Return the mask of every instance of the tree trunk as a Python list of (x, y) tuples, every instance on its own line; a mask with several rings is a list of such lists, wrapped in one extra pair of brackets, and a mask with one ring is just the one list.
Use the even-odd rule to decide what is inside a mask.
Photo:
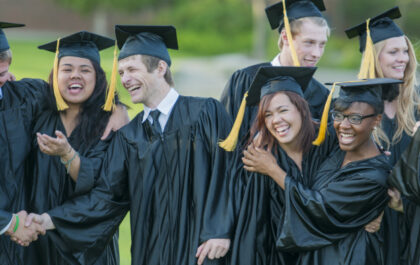
[(266, 29), (268, 21), (267, 21), (265, 13), (266, 1), (264, 0), (252, 0), (253, 24), (253, 57), (260, 59), (264, 58), (266, 54), (266, 50), (267, 34)]
[(102, 35), (109, 35), (108, 28), (107, 18), (108, 16), (107, 12), (103, 9), (101, 8), (97, 8), (93, 13), (93, 17), (92, 21), (93, 25), (92, 24), (93, 32)]

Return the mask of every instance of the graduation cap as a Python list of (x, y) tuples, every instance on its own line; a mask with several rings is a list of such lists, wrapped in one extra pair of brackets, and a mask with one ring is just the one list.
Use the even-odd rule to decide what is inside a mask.
[(265, 9), (267, 17), (270, 23), (271, 29), (279, 28), (280, 33), (284, 25), (287, 37), (289, 41), (290, 45), (291, 53), (294, 66), (300, 66), (300, 65), (292, 40), (292, 35), (289, 21), (305, 17), (323, 17), (321, 13), (325, 8), (323, 0), (283, 0), (280, 2), (270, 6)]
[(284, 0), (266, 8), (265, 11), (271, 27), (273, 29), (279, 28), (280, 32), (283, 26), (284, 14), (283, 10), (284, 8), (284, 2), (286, 7), (287, 16), (290, 21), (305, 17), (323, 17), (320, 11), (326, 11), (325, 6), (322, 0)]
[(6, 50), (10, 49), (10, 47), (8, 41), (4, 32), (2, 29), (18, 27), (22, 27), (26, 25), (25, 24), (21, 24), (6, 22), (0, 22), (0, 52), (6, 51)]
[[(81, 31), (48, 43), (43, 45), (38, 46), (38, 48), (52, 52), (56, 54), (54, 62), (53, 75), (53, 89), (57, 104), (58, 110), (66, 110), (68, 107), (61, 95), (58, 88), (58, 60), (63, 57), (67, 56), (71, 56), (89, 59), (99, 64), (100, 64), (100, 58), (99, 51), (115, 45), (115, 41), (113, 39), (86, 31)], [(116, 47), (114, 53), (114, 63), (110, 85), (107, 91), (107, 96), (106, 103), (103, 110), (109, 111), (112, 109), (114, 100), (116, 72)], [(111, 82), (113, 78), (115, 82)]]
[(118, 46), (120, 49), (120, 53), (118, 59), (119, 60), (126, 58), (126, 57), (138, 54), (144, 55), (148, 55), (160, 58), (170, 66), (171, 64), (171, 60), (167, 49), (178, 49), (176, 30), (174, 26), (137, 25), (116, 25), (115, 30)]
[(399, 86), (404, 81), (400, 80), (387, 78), (377, 78), (373, 79), (361, 80), (340, 83), (336, 83), (336, 85), (340, 85), (341, 89), (339, 93), (339, 98), (345, 102), (349, 103), (358, 102), (364, 102), (374, 106), (380, 104), (384, 99), (384, 95), (387, 91)]
[(404, 34), (402, 30), (394, 22), (393, 20), (402, 16), (398, 7), (394, 7), (356, 26), (350, 28), (345, 31), (348, 38), (359, 36), (359, 47), (360, 52), (365, 51), (361, 68), (358, 78), (360, 79), (371, 78), (375, 78), (374, 63), (375, 50), (373, 44), (390, 38), (403, 36)]
[(282, 66), (278, 67), (268, 66), (270, 67), (260, 67), (257, 72), (249, 89), (245, 94), (240, 107), (231, 131), (228, 137), (218, 145), (227, 151), (232, 151), (235, 149), (240, 128), (242, 124), (244, 114), (246, 105), (257, 105), (260, 101), (260, 99), (266, 95), (282, 91), (290, 91), (296, 93), (302, 97), (317, 67), (286, 67)]

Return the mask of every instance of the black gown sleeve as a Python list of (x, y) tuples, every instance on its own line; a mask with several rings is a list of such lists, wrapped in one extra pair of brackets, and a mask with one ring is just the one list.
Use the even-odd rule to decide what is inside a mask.
[(95, 260), (99, 257), (115, 232), (129, 209), (129, 202), (127, 172), (129, 169), (126, 158), (127, 150), (127, 144), (118, 132), (113, 138), (105, 156), (99, 179), (97, 184), (90, 193), (85, 195), (74, 198), (66, 202), (60, 206), (48, 212), (57, 230), (47, 233), (57, 245), (57, 248), (65, 255), (71, 255), (77, 259), (81, 264), (93, 264)]
[(285, 191), (286, 197), (284, 223), (277, 240), (277, 246), (284, 250), (309, 250), (319, 248), (330, 244), (347, 236), (349, 233), (356, 232), (379, 215), (386, 205), (388, 200), (386, 187), (375, 181), (367, 179), (365, 175), (372, 174), (379, 174), (374, 170), (370, 172), (362, 172), (356, 173), (351, 176), (344, 176), (338, 181), (331, 182), (323, 188), (319, 190), (313, 190), (306, 187), (300, 183), (295, 181), (291, 177), (287, 177), (285, 183)]
[(420, 130), (417, 131), (411, 142), (398, 161), (395, 167), (394, 167), (388, 180), (390, 186), (397, 188), (400, 192), (410, 200), (420, 205), (420, 174), (419, 170), (420, 164)]
[(2, 210), (0, 210), (0, 230), (4, 229), (9, 223), (10, 222), (12, 218), (12, 214)]
[(205, 114), (200, 120), (201, 126), (201, 130), (204, 134), (210, 150), (211, 168), (211, 178), (207, 192), (207, 196), (204, 211), (203, 226), (200, 235), (200, 241), (203, 242), (212, 238), (230, 238), (232, 233), (233, 225), (232, 207), (229, 195), (229, 179), (225, 177), (225, 173), (230, 160), (230, 154), (218, 146), (219, 141), (227, 136), (232, 125), (231, 120), (221, 104), (215, 100), (208, 100)]
[(105, 153), (109, 144), (111, 137), (108, 137), (108, 139), (104, 141), (100, 140), (98, 142), (94, 147), (89, 149), (87, 153), (83, 155), (80, 155), (80, 167), (72, 198), (88, 192), (94, 187), (95, 181), (95, 177), (99, 176), (99, 173)]

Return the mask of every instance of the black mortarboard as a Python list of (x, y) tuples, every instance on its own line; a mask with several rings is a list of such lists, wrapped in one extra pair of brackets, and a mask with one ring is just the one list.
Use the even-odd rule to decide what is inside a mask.
[(174, 26), (127, 25), (116, 25), (115, 30), (117, 42), (120, 49), (119, 60), (126, 58), (126, 57), (138, 54), (143, 55), (148, 55), (157, 57), (165, 61), (170, 67), (171, 63), (171, 60), (167, 49), (178, 49), (176, 30)]
[(377, 78), (373, 79), (361, 80), (356, 81), (335, 83), (341, 87), (339, 94), (339, 98), (345, 102), (349, 103), (358, 102), (364, 102), (375, 106), (379, 104), (383, 101), (383, 93), (386, 91), (394, 88), (404, 82), (396, 79), (384, 78)]
[(25, 26), (25, 24), (20, 24), (5, 22), (0, 22), (0, 52), (6, 51), (6, 50), (10, 49), (10, 47), (7, 39), (5, 34), (2, 29), (8, 28), (21, 27)]
[[(370, 33), (372, 40), (374, 44), (378, 42), (389, 38), (403, 36), (404, 34), (402, 30), (392, 20), (401, 17), (400, 11), (398, 7), (394, 7), (381, 14), (376, 16), (370, 20), (369, 25)], [(360, 46), (360, 52), (364, 51), (366, 46), (367, 30), (366, 21), (358, 25), (348, 29), (345, 31), (348, 37), (351, 38), (359, 36)]]
[(272, 67), (262, 67), (258, 70), (248, 91), (247, 105), (254, 105), (258, 104), (261, 98), (268, 94), (275, 93), (281, 91), (290, 91), (296, 93), (302, 97), (317, 67), (286, 67), (282, 66), (276, 67), (270, 66)]
[[(100, 58), (99, 51), (110, 47), (114, 45), (115, 41), (110, 38), (85, 31), (81, 31), (70, 35), (60, 39), (58, 57), (59, 59), (65, 56), (72, 56), (84, 58), (100, 63)], [(38, 48), (52, 52), (56, 52), (57, 45), (57, 41), (53, 41), (46, 44), (39, 46)]]
[(285, 1), (286, 5), (287, 16), (289, 19), (289, 21), (305, 17), (323, 17), (320, 11), (325, 11), (323, 0), (283, 0), (266, 8), (265, 11), (271, 27), (273, 29), (279, 28), (279, 32), (282, 29), (284, 16), (283, 15), (283, 1)]

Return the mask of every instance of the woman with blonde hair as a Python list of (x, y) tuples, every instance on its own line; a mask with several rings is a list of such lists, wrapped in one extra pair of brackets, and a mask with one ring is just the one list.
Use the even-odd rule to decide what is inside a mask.
[[(398, 79), (404, 81), (398, 88), (384, 95), (384, 113), (381, 124), (373, 134), (378, 143), (391, 152), (389, 159), (392, 166), (396, 164), (404, 151), (410, 143), (420, 116), (420, 97), (417, 89), (416, 74), (417, 62), (413, 46), (409, 39), (399, 27), (392, 20), (401, 17), (398, 7), (395, 7), (355, 27), (345, 30), (349, 38), (360, 36), (360, 51), (364, 53), (359, 74), (359, 79), (381, 77)], [(387, 264), (399, 264), (401, 257), (405, 256), (406, 245), (409, 240), (405, 237), (411, 233), (401, 233), (399, 222), (403, 221), (397, 213), (387, 208), (385, 212), (383, 224), (385, 236), (385, 253), (387, 253)], [(389, 195), (395, 194), (395, 190), (390, 190)]]

